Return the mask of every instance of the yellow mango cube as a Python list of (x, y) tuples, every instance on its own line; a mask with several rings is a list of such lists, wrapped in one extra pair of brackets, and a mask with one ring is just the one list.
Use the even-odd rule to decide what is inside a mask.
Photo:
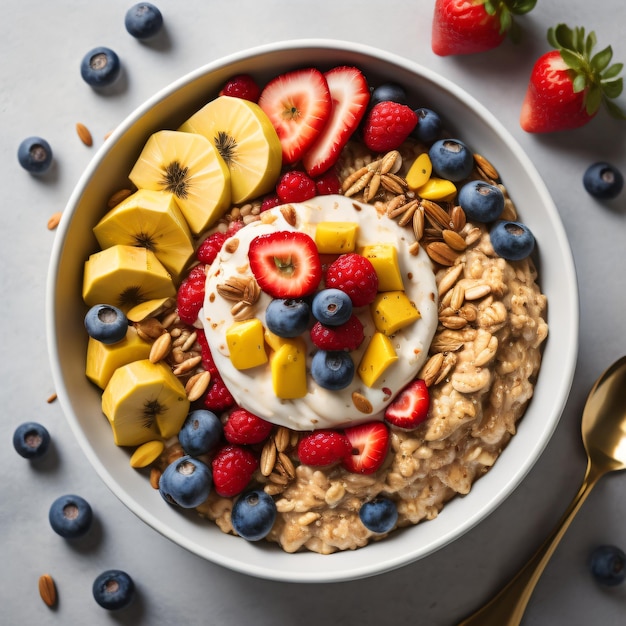
[(255, 367), (266, 363), (268, 359), (265, 347), (263, 325), (259, 319), (256, 318), (240, 322), (236, 322), (226, 330), (226, 339), (231, 361), (234, 367), (239, 370), (243, 370)]
[(304, 340), (299, 338), (283, 339), (284, 343), (271, 355), (270, 362), (273, 389), (276, 396), (282, 399), (295, 399), (305, 397), (307, 392), (306, 353), (307, 349)]
[(409, 169), (405, 179), (410, 189), (414, 191), (426, 184), (432, 173), (432, 164), (430, 159), (428, 153), (423, 153), (418, 156)]
[(399, 330), (420, 319), (421, 315), (414, 303), (410, 301), (404, 291), (391, 291), (379, 293), (370, 306), (371, 313), (376, 329), (380, 332), (387, 336), (391, 336)]
[(358, 228), (358, 224), (351, 222), (327, 221), (329, 222), (321, 222), (317, 225), (315, 233), (315, 242), (320, 254), (341, 254), (355, 251)]
[(361, 251), (361, 255), (368, 259), (372, 264), (376, 272), (378, 279), (378, 292), (401, 290), (399, 291), (403, 291), (404, 287), (399, 266), (397, 248), (391, 244), (379, 243), (365, 246)]
[(357, 371), (364, 384), (371, 388), (393, 362), (399, 360), (391, 341), (387, 336), (380, 332), (376, 332), (372, 337), (363, 355)]
[(421, 198), (431, 200), (445, 200), (455, 195), (457, 190), (453, 182), (449, 181), (449, 180), (432, 177), (423, 185), (416, 190), (416, 192)]

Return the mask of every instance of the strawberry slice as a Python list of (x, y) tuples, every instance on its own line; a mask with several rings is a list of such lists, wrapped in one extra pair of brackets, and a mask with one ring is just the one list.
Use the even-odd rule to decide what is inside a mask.
[(307, 68), (282, 74), (273, 79), (264, 87), (257, 103), (270, 119), (280, 140), (283, 152), (283, 163), (292, 164), (298, 161), (304, 152), (313, 144), (330, 116), (332, 103), (329, 89), (324, 75), (316, 68)]
[(426, 419), (430, 404), (430, 397), (428, 389), (424, 381), (419, 379), (407, 385), (396, 398), (387, 408), (385, 414), (385, 419), (391, 424), (399, 428), (410, 430), (415, 428)]
[(347, 455), (343, 460), (342, 464), (349, 472), (364, 474), (371, 474), (378, 470), (385, 460), (389, 447), (390, 441), (389, 430), (383, 422), (376, 421), (346, 428), (344, 432), (352, 447), (352, 453)]
[(319, 176), (331, 168), (337, 161), (342, 149), (358, 126), (366, 110), (370, 97), (370, 92), (366, 79), (360, 70), (354, 67), (341, 66), (332, 69), (324, 74), (329, 88), (332, 101), (332, 107), (328, 121), (314, 143), (302, 156), (303, 165), (310, 176)]
[(317, 288), (322, 278), (322, 268), (320, 258), (314, 240), (308, 235), (302, 232), (288, 231), (280, 231), (255, 237), (250, 243), (248, 255), (251, 270), (262, 290), (275, 298), (300, 298), (312, 294)]

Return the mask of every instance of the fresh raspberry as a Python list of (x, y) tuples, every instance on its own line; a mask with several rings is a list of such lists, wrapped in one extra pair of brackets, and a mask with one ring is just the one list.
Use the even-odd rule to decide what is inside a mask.
[(212, 461), (213, 485), (217, 494), (223, 497), (232, 497), (242, 492), (250, 481), (259, 464), (258, 460), (252, 451), (239, 445), (226, 445), (219, 449)]
[(205, 370), (209, 372), (212, 377), (218, 374), (218, 370), (216, 366), (210, 350), (206, 336), (202, 329), (196, 329), (197, 341), (201, 348), (202, 364)]
[(214, 374), (211, 379), (211, 384), (204, 398), (203, 403), (206, 408), (214, 412), (220, 412), (230, 408), (235, 404), (235, 400), (219, 375), (220, 374)]
[(318, 195), (326, 195), (339, 194), (341, 190), (341, 183), (335, 171), (331, 169), (320, 176), (314, 179)]
[(188, 275), (182, 282), (177, 293), (177, 308), (180, 319), (185, 323), (192, 325), (196, 321), (199, 312), (203, 304), (205, 292), (205, 270), (204, 265), (198, 265), (192, 269)]
[(279, 180), (276, 188), (276, 192), (282, 203), (299, 202), (303, 202), (317, 195), (317, 190), (315, 181), (304, 172), (298, 170), (294, 170), (285, 173)]
[(234, 444), (254, 444), (259, 443), (268, 438), (273, 428), (273, 424), (265, 420), (243, 408), (235, 408), (229, 415), (224, 426), (224, 434), (227, 441)]
[(373, 106), (365, 120), (363, 130), (363, 139), (367, 147), (374, 152), (384, 152), (396, 149), (406, 140), (415, 127), (418, 121), (417, 115), (409, 106), (390, 101), (383, 101)]
[(265, 197), (262, 202), (261, 206), (260, 211), (263, 212), (280, 205), (282, 202), (277, 194), (270, 194)]
[(311, 342), (318, 348), (325, 351), (356, 350), (361, 344), (364, 338), (363, 326), (358, 317), (352, 315), (346, 323), (336, 326), (326, 326), (317, 321), (310, 331)]
[(245, 99), (256, 103), (258, 101), (260, 94), (260, 88), (252, 77), (247, 74), (241, 74), (232, 77), (225, 83), (219, 94), (220, 96), (224, 95), (234, 97)]
[(341, 431), (327, 429), (315, 431), (302, 437), (299, 442), (298, 447), (298, 454), (300, 461), (304, 464), (316, 467), (329, 465), (342, 460), (351, 453), (351, 446), (349, 440)]
[(342, 255), (327, 268), (325, 279), (326, 287), (339, 289), (350, 296), (353, 306), (357, 307), (370, 304), (376, 296), (378, 288), (378, 278), (372, 263), (366, 258), (356, 253), (348, 253)]
[(197, 259), (202, 263), (209, 265), (213, 263), (224, 243), (230, 235), (218, 231), (208, 236), (200, 245), (197, 250), (196, 255)]

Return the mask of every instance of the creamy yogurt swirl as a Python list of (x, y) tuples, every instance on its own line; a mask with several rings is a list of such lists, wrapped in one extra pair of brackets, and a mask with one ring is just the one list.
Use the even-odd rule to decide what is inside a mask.
[[(416, 376), (426, 358), (437, 324), (437, 290), (431, 262), (422, 249), (416, 256), (409, 253), (409, 232), (387, 217), (378, 213), (374, 207), (339, 195), (316, 197), (304, 203), (292, 203), (296, 217), (295, 224), (288, 223), (279, 206), (264, 213), (263, 218), (242, 228), (226, 243), (207, 274), (204, 306), (199, 316), (216, 365), (224, 382), (239, 405), (270, 422), (296, 430), (308, 430), (343, 427), (383, 418), (385, 409), (399, 391)], [(307, 395), (297, 399), (281, 399), (274, 394), (269, 363), (246, 370), (237, 370), (230, 361), (225, 332), (234, 321), (231, 312), (232, 303), (217, 294), (217, 286), (230, 277), (244, 278), (252, 275), (248, 261), (249, 243), (257, 236), (283, 230), (305, 232), (314, 239), (317, 223), (333, 221), (358, 223), (357, 247), (379, 243), (391, 244), (396, 248), (406, 295), (419, 311), (422, 317), (390, 337), (398, 357), (371, 388), (366, 386), (356, 372), (351, 385), (339, 391), (330, 391), (319, 386), (310, 375), (310, 362), (316, 349), (306, 332), (301, 336), (307, 342)], [(356, 369), (375, 329), (368, 306), (353, 309), (363, 324), (365, 338), (360, 347), (351, 353)], [(255, 305), (254, 314), (265, 325), (265, 310), (272, 298), (263, 291)], [(373, 409), (365, 414), (353, 402), (353, 393), (364, 395)]]

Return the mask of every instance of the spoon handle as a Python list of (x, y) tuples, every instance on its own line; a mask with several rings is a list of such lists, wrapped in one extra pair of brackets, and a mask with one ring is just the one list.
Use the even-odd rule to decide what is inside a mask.
[(570, 524), (598, 480), (606, 472), (596, 469), (589, 461), (582, 485), (559, 522), (551, 533), (531, 558), (505, 587), (485, 605), (473, 614), (461, 622), (457, 626), (519, 626), (526, 607), (534, 589), (542, 573)]

